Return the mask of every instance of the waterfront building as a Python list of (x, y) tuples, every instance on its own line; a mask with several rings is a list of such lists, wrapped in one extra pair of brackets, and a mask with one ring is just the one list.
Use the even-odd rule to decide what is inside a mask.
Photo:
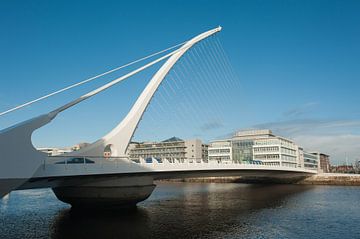
[(319, 155), (320, 154), (308, 152), (307, 151), (303, 151), (304, 159), (304, 168), (313, 169), (318, 169)]
[(201, 140), (197, 139), (183, 140), (177, 137), (173, 137), (168, 139), (161, 142), (134, 142), (130, 143), (128, 148), (127, 153), (132, 160), (136, 161), (141, 159), (150, 160), (155, 159), (159, 161), (166, 159), (171, 162), (179, 161), (183, 162), (188, 159), (190, 162), (195, 161), (207, 160), (208, 155), (207, 154), (207, 145), (202, 143)]
[(291, 140), (283, 137), (274, 135), (271, 130), (265, 129), (267, 130), (244, 130), (236, 132), (233, 137), (223, 140), (212, 141), (209, 146), (209, 160), (213, 160), (225, 162), (232, 162), (243, 163), (260, 162), (266, 165), (277, 165), (281, 166), (317, 169), (320, 155), (326, 155), (324, 154), (319, 154), (319, 156), (307, 152), (297, 145)]
[(298, 151), (297, 153), (298, 146), (292, 141), (282, 137), (276, 136), (271, 137), (259, 139), (254, 140), (254, 144), (253, 149), (254, 160), (260, 160), (263, 164), (268, 165), (275, 165), (291, 167), (298, 167), (299, 163), (298, 156)]
[(330, 171), (333, 173), (355, 173), (356, 171), (356, 170), (353, 165), (339, 165), (335, 166), (331, 166)]
[(230, 140), (217, 140), (219, 141), (214, 141), (210, 143), (208, 150), (208, 157), (209, 161), (216, 161), (220, 163), (221, 162), (225, 163), (229, 163), (233, 161), (232, 154), (233, 156), (231, 142)]
[(70, 148), (62, 148), (48, 147), (44, 147), (42, 148), (37, 148), (37, 150), (47, 154), (49, 156), (56, 156), (66, 153), (68, 153), (74, 151)]
[(235, 133), (233, 137), (231, 139), (232, 155), (234, 163), (235, 162), (250, 162), (254, 160), (253, 153), (253, 147), (255, 140), (260, 139), (264, 139), (269, 138), (274, 136), (270, 130), (243, 130)]
[(305, 167), (304, 158), (304, 152), (303, 148), (298, 146), (297, 150), (298, 154), (297, 156), (298, 158), (298, 167), (303, 168)]
[(330, 156), (323, 153), (320, 153), (320, 159), (319, 168), (325, 173), (329, 173), (330, 171), (330, 166), (331, 168), (330, 161)]
[(84, 147), (85, 147), (90, 144), (88, 143), (83, 142), (70, 147), (59, 148), (53, 147), (41, 147), (36, 149), (38, 150), (45, 153), (49, 156), (57, 156), (66, 153), (68, 153), (79, 150)]
[(245, 163), (260, 161), (264, 164), (271, 165), (280, 165), (292, 167), (299, 167), (297, 147), (294, 142), (285, 138), (274, 135), (271, 130), (245, 130), (236, 132), (232, 138), (225, 140), (212, 141), (209, 147), (209, 160), (214, 160), (219, 161)]
[(329, 155), (327, 155), (323, 153), (317, 152), (315, 152), (311, 153), (317, 156), (318, 164), (318, 171), (322, 173), (329, 173), (330, 171), (330, 162)]

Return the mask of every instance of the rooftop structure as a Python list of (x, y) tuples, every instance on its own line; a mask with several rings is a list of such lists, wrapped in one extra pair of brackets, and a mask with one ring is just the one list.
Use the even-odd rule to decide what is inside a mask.
[(264, 137), (274, 136), (271, 130), (265, 129), (261, 130), (245, 130), (237, 131), (234, 135), (234, 137), (251, 138), (258, 138), (263, 136)]

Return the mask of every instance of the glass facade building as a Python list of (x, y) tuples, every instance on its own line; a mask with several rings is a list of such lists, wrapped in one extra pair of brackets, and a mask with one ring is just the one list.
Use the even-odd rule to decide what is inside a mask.
[(235, 139), (236, 140), (232, 140), (232, 151), (233, 161), (238, 162), (245, 162), (243, 161), (249, 162), (253, 160), (253, 150), (254, 140), (250, 140), (250, 139), (243, 140)]
[(237, 163), (243, 163), (260, 162), (266, 165), (275, 165), (289, 167), (299, 167), (311, 169), (318, 169), (318, 157), (317, 155), (305, 152), (292, 141), (283, 137), (276, 136), (269, 130), (246, 130), (237, 132), (230, 139), (214, 141), (209, 146), (209, 161), (212, 160), (227, 162), (230, 160)]

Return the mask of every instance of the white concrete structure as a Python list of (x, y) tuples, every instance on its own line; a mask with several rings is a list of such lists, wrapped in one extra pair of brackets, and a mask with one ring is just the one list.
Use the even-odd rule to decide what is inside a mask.
[(215, 161), (207, 162), (202, 161), (200, 162), (193, 161), (171, 163), (168, 161), (159, 162), (155, 160), (151, 162), (141, 161), (137, 163), (125, 158), (111, 158), (107, 159), (94, 157), (90, 158), (83, 158), (83, 161), (70, 159), (59, 156), (51, 158), (40, 167), (30, 180), (27, 181), (16, 189), (22, 189), (51, 187), (56, 195), (60, 200), (75, 206), (89, 207), (98, 206), (102, 208), (126, 205), (133, 205), (140, 201), (144, 200), (150, 195), (154, 188), (153, 180), (158, 179), (184, 178), (191, 177), (204, 177), (245, 176), (261, 180), (288, 181), (292, 181), (302, 179), (307, 176), (315, 174), (314, 170), (306, 170), (299, 168), (295, 168), (258, 164), (219, 163)]

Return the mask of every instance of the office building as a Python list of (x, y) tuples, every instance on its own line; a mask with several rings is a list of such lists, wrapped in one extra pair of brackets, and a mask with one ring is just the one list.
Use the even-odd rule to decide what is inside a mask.
[(136, 161), (140, 159), (151, 160), (154, 158), (160, 162), (166, 159), (171, 162), (179, 161), (180, 162), (185, 162), (186, 159), (190, 162), (195, 161), (207, 160), (208, 155), (207, 154), (207, 145), (202, 143), (200, 139), (183, 140), (177, 137), (173, 137), (168, 139), (161, 142), (144, 142), (140, 143), (136, 142), (132, 142), (129, 146), (128, 150), (128, 154), (131, 159)]
[(230, 140), (232, 149), (232, 153), (233, 161), (238, 163), (243, 162), (250, 162), (254, 160), (253, 153), (253, 147), (255, 140), (260, 139), (264, 139), (269, 138), (274, 136), (270, 130), (242, 130), (244, 131), (239, 131), (235, 133), (233, 137)]
[(232, 152), (231, 141), (229, 140), (217, 140), (219, 141), (214, 141), (210, 143), (208, 150), (208, 157), (209, 161), (214, 161), (226, 163), (231, 163), (233, 160), (233, 156), (232, 158), (233, 153)]
[(254, 141), (253, 150), (254, 160), (260, 160), (263, 164), (268, 165), (274, 165), (292, 167), (298, 167), (299, 162), (298, 159), (297, 145), (292, 141), (282, 137), (276, 136), (271, 136), (273, 137), (256, 139)]
[(304, 168), (316, 170), (318, 169), (319, 157), (320, 156), (316, 153), (306, 152), (308, 151), (303, 150), (303, 154)]
[(315, 152), (311, 153), (317, 156), (318, 167), (318, 171), (324, 173), (329, 173), (330, 171), (330, 162), (329, 155), (327, 155), (323, 153), (317, 152)]
[(274, 165), (290, 167), (299, 167), (313, 169), (317, 169), (321, 153), (319, 156), (305, 151), (291, 140), (286, 138), (274, 135), (271, 130), (243, 130), (235, 133), (234, 136), (228, 139), (214, 141), (210, 143), (208, 152), (210, 161), (212, 160), (224, 162), (247, 163), (253, 163), (260, 162), (266, 165)]

